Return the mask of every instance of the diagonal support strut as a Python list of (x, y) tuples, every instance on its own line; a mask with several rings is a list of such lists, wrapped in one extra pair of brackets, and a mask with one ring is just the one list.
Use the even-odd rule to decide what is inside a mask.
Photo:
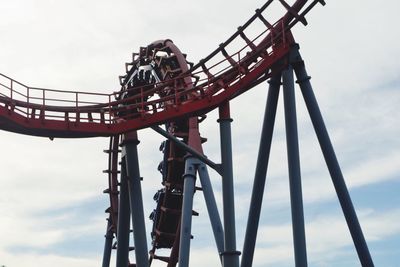
[(310, 78), (306, 71), (304, 63), (301, 57), (297, 46), (294, 50), (296, 62), (292, 63), (298, 82), (317, 136), (334, 186), (351, 235), (360, 261), (363, 267), (373, 267), (374, 265), (354, 207), (344, 179), (343, 175), (327, 130), (320, 110), (310, 82)]
[(150, 127), (155, 131), (168, 139), (193, 156), (209, 166), (220, 174), (221, 174), (221, 165), (214, 162), (208, 159), (207, 157), (200, 153), (195, 150), (177, 138), (161, 128), (162, 127), (156, 126)]

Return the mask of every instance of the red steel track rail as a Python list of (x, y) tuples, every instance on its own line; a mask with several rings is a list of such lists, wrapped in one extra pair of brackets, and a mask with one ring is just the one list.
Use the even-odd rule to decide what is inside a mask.
[[(193, 66), (185, 73), (171, 80), (155, 84), (154, 89), (134, 88), (136, 93), (128, 98), (117, 100), (118, 92), (114, 92), (110, 94), (66, 91), (29, 87), (4, 75), (0, 74), (0, 129), (25, 134), (39, 136), (69, 138), (107, 136), (111, 136), (163, 123), (181, 117), (188, 117), (207, 113), (226, 101), (236, 97), (270, 77), (274, 70), (278, 70), (286, 65), (284, 60), (289, 50), (292, 40), (290, 29), (299, 21), (306, 25), (305, 15), (318, 3), (325, 4), (322, 0), (307, 1), (303, 0), (297, 0), (292, 5), (282, 0), (277, 1), (269, 0), (242, 26), (213, 52)], [(270, 23), (263, 15), (267, 7), (277, 3), (285, 11), (283, 16), (274, 23)], [(259, 35), (251, 39), (248, 37), (247, 30), (256, 20), (261, 22), (266, 26)], [(235, 53), (228, 53), (234, 40), (242, 40), (247, 44)], [(138, 110), (134, 116), (119, 116), (130, 110)]]
[[(245, 92), (279, 72), (288, 65), (288, 56), (293, 40), (290, 29), (298, 22), (308, 24), (304, 16), (318, 3), (325, 4), (324, 0), (293, 0), (289, 3), (283, 0), (269, 0), (231, 36), (211, 53), (196, 64), (190, 64), (170, 40), (158, 41), (140, 49), (139, 53), (133, 54), (132, 63), (126, 63), (127, 76), (120, 76), (122, 90), (110, 93), (99, 93), (55, 90), (27, 86), (5, 75), (0, 74), (0, 129), (23, 134), (55, 138), (76, 138), (106, 136), (110, 137), (109, 149), (105, 150), (109, 157), (107, 170), (103, 171), (108, 174), (108, 188), (103, 192), (109, 194), (110, 206), (106, 211), (109, 215), (108, 237), (117, 236), (120, 185), (118, 180), (120, 153), (120, 135), (132, 131), (166, 123), (170, 128), (175, 127), (176, 132), (170, 131), (173, 136), (179, 137), (188, 145), (189, 135), (188, 122), (189, 118), (203, 115)], [(183, 181), (181, 177), (184, 171), (184, 152), (172, 143), (168, 143), (168, 148), (166, 164), (168, 171), (163, 174), (163, 189), (159, 191), (164, 195), (159, 200), (160, 217), (154, 223), (152, 234), (153, 241), (149, 261), (160, 260), (168, 263), (168, 267), (176, 266), (179, 249), (179, 235)], [(161, 51), (168, 55), (161, 60), (168, 60), (168, 56), (180, 54), (175, 65), (179, 65), (181, 71), (167, 76), (154, 83), (132, 88), (127, 85), (125, 78), (132, 76), (133, 64), (140, 62), (141, 57), (156, 58), (156, 53)], [(268, 10), (280, 10), (282, 15), (270, 23)], [(157, 252), (159, 248), (170, 249), (168, 257)], [(254, 36), (250, 28), (258, 23), (263, 27), (257, 27), (258, 33)], [(199, 122), (197, 118), (193, 118), (197, 126)]]

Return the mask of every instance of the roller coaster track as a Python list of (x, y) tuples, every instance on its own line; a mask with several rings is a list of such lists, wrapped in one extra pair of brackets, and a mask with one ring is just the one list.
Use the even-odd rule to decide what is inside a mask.
[[(152, 241), (152, 248), (150, 252), (150, 265), (153, 260), (160, 260), (168, 263), (168, 266), (175, 266), (177, 262), (178, 245), (180, 226), (183, 190), (183, 176), (185, 169), (185, 158), (186, 152), (178, 147), (175, 143), (165, 140), (159, 148), (164, 155), (163, 159), (158, 168), (162, 175), (162, 188), (155, 194), (154, 199), (158, 204), (150, 216), (154, 225), (151, 233)], [(147, 90), (151, 90), (153, 80), (166, 81), (188, 71), (188, 64), (183, 54), (169, 41), (157, 41), (146, 47), (142, 47), (136, 55), (141, 59), (127, 64), (127, 74), (121, 77), (121, 84), (123, 88), (117, 98), (121, 99), (128, 98), (132, 91), (137, 88), (136, 84), (141, 84)], [(118, 237), (118, 226), (119, 200), (118, 195), (120, 191), (118, 178), (120, 158), (119, 138), (117, 134), (110, 138), (109, 149), (104, 151), (109, 154), (109, 167), (104, 172), (108, 174), (109, 186), (104, 192), (110, 195), (110, 207), (105, 210), (110, 215), (106, 237), (112, 240), (114, 236)], [(189, 144), (189, 120), (184, 118), (171, 121), (166, 124), (168, 132), (175, 137), (181, 139), (185, 144)], [(132, 111), (119, 110), (121, 116), (134, 116), (140, 112), (138, 108)], [(191, 119), (193, 123), (198, 134), (197, 118)], [(155, 252), (159, 249), (165, 249), (162, 256)], [(170, 253), (167, 257), (164, 252), (170, 248)], [(189, 95), (181, 100), (189, 99), (195, 95)], [(117, 248), (118, 242), (113, 246)], [(123, 156), (120, 161), (124, 162)]]
[[(69, 91), (31, 87), (25, 85), (5, 75), (0, 74), (0, 129), (23, 134), (55, 138), (76, 138), (106, 136), (110, 137), (110, 146), (104, 152), (108, 154), (108, 168), (104, 171), (108, 176), (108, 188), (103, 191), (109, 195), (110, 205), (105, 212), (109, 213), (106, 238), (110, 243), (118, 235), (120, 196), (120, 182), (118, 178), (121, 171), (121, 135), (137, 130), (165, 123), (168, 133), (190, 146), (189, 124), (193, 123), (195, 134), (199, 137), (198, 124), (207, 113), (279, 73), (289, 64), (288, 55), (294, 41), (290, 29), (299, 22), (307, 26), (306, 15), (317, 3), (326, 4), (323, 0), (299, 0), (289, 3), (283, 0), (268, 0), (261, 8), (230, 37), (211, 53), (196, 64), (189, 63), (171, 40), (161, 40), (139, 49), (138, 53), (134, 53), (131, 62), (126, 63), (126, 74), (120, 77), (121, 90), (110, 93), (100, 93)], [(185, 151), (172, 142), (164, 141), (161, 150), (164, 156), (159, 168), (162, 175), (162, 188), (155, 196), (157, 206), (151, 217), (154, 222), (152, 233), (152, 246), (149, 257), (150, 261), (159, 260), (166, 262), (169, 267), (176, 266), (178, 260), (180, 223), (182, 204), (184, 164)], [(280, 10), (281, 14), (276, 21), (268, 21), (268, 10)], [(249, 29), (258, 22), (263, 25), (256, 36), (252, 36)], [(169, 256), (159, 256), (156, 251), (161, 248), (170, 249)], [(201, 151), (201, 143), (206, 139), (201, 139), (196, 150)], [(113, 248), (117, 248), (119, 243), (114, 243)], [(137, 266), (130, 262), (128, 266)]]
[[(290, 29), (299, 21), (306, 25), (305, 15), (318, 3), (325, 3), (321, 0), (310, 1), (298, 0), (291, 6), (284, 1), (270, 1), (265, 4), (242, 26), (213, 52), (193, 66), (186, 72), (171, 80), (155, 83), (151, 90), (146, 90), (142, 87), (130, 89), (134, 92), (129, 98), (117, 99), (120, 92), (114, 92), (109, 94), (99, 93), (65, 91), (31, 87), (25, 85), (4, 75), (0, 74), (0, 129), (25, 134), (39, 136), (70, 138), (85, 137), (110, 136), (167, 122), (179, 117), (201, 115), (214, 109), (223, 102), (236, 97), (268, 78), (272, 75), (274, 68), (284, 67), (282, 60), (288, 53), (292, 41)], [(273, 23), (269, 22), (263, 15), (266, 9), (275, 2), (279, 2), (286, 12), (280, 19)], [(265, 29), (256, 37), (251, 38), (246, 35), (246, 31), (256, 20), (260, 21), (265, 25)], [(246, 45), (235, 53), (229, 54), (230, 44), (239, 39), (245, 41)], [(135, 116), (122, 117), (118, 115), (130, 110), (139, 110)], [(134, 55), (133, 62), (138, 59), (139, 55)]]

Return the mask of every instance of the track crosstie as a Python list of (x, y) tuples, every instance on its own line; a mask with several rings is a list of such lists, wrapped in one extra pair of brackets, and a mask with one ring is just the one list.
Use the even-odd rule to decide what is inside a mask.
[[(269, 0), (232, 35), (207, 56), (195, 64), (188, 61), (187, 56), (179, 50), (171, 40), (160, 40), (140, 48), (125, 65), (125, 74), (119, 77), (121, 87), (118, 91), (107, 93), (68, 91), (30, 87), (0, 73), (0, 129), (22, 134), (54, 138), (110, 137), (109, 147), (104, 151), (108, 156), (108, 166), (104, 172), (108, 177), (108, 186), (103, 192), (109, 196), (110, 205), (106, 210), (108, 217), (103, 263), (103, 267), (109, 267), (112, 251), (116, 250), (117, 267), (133, 266), (146, 267), (157, 261), (164, 262), (169, 267), (189, 265), (189, 248), (191, 236), (191, 217), (199, 214), (193, 210), (193, 195), (195, 191), (203, 191), (219, 255), (223, 266), (238, 267), (240, 252), (236, 250), (233, 195), (233, 184), (229, 102), (257, 85), (269, 79), (270, 87), (263, 131), (252, 196), (241, 266), (250, 267), (252, 262), (261, 204), (271, 141), (277, 101), (282, 78), (284, 90), (286, 121), (291, 133), (287, 134), (289, 161), (289, 170), (293, 217), (296, 266), (306, 266), (306, 258), (301, 190), (299, 170), (296, 166), (296, 146), (288, 145), (297, 143), (295, 116), (290, 106), (295, 96), (289, 97), (291, 88), (290, 83), (294, 70), (310, 111), (316, 131), (324, 131), (324, 124), (318, 116), (319, 110), (313, 100), (303, 62), (297, 50), (291, 30), (299, 22), (307, 26), (306, 14), (318, 4), (326, 5), (323, 0)], [(159, 166), (162, 187), (155, 195), (156, 206), (150, 215), (153, 225), (151, 232), (151, 247), (148, 251), (146, 238), (143, 234), (144, 220), (137, 152), (137, 129), (152, 128), (168, 138), (161, 145), (162, 160)], [(373, 266), (365, 241), (337, 163), (327, 156), (327, 163), (333, 170), (332, 178), (363, 266)], [(219, 108), (221, 140), (221, 164), (214, 163), (204, 155), (202, 145), (207, 139), (200, 136), (199, 125), (206, 117), (206, 113)], [(218, 210), (207, 171), (206, 164), (222, 175), (223, 201), (223, 220), (220, 219)], [(320, 140), (324, 153), (334, 153), (329, 144), (329, 137), (324, 135)], [(133, 231), (135, 247), (129, 246), (129, 239)], [(135, 250), (135, 259), (130, 260), (130, 250)], [(200, 177), (201, 187), (196, 187), (196, 176)], [(256, 27), (258, 34), (253, 35), (252, 27)], [(277, 17), (271, 21), (270, 15)]]
[[(238, 96), (271, 76), (274, 68), (288, 53), (291, 40), (290, 30), (298, 21), (305, 22), (305, 16), (315, 4), (323, 1), (310, 1), (298, 0), (291, 7), (283, 1), (279, 1), (288, 11), (279, 19), (275, 22), (268, 22), (263, 14), (274, 1), (270, 0), (263, 6), (229, 38), (210, 54), (186, 71), (166, 82), (156, 82), (151, 90), (143, 90), (143, 88), (132, 88), (133, 93), (127, 98), (118, 100), (119, 91), (107, 94), (103, 93), (75, 92), (29, 87), (7, 76), (1, 74), (0, 85), (0, 128), (8, 131), (39, 136), (68, 138), (106, 136), (110, 136), (144, 128), (167, 122), (179, 117), (202, 115), (216, 108), (222, 103)], [(258, 36), (250, 37), (246, 36), (246, 29), (256, 21), (261, 21), (265, 26)], [(235, 53), (227, 54), (231, 43), (238, 39), (243, 39), (246, 45)], [(116, 115), (121, 114), (123, 110), (139, 110), (136, 115), (126, 118)], [(126, 64), (127, 72), (133, 62), (146, 52), (145, 46), (139, 53), (133, 55), (133, 61)], [(190, 95), (197, 95), (189, 100), (181, 101)], [(154, 100), (148, 97), (155, 94), (160, 97)], [(166, 93), (173, 88), (172, 94)], [(207, 66), (208, 62), (213, 65)]]

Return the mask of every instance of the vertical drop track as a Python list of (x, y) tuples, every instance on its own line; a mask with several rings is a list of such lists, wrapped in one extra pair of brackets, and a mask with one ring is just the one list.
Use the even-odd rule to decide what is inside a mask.
[[(306, 14), (318, 4), (326, 5), (324, 0), (296, 0), (291, 2), (282, 0), (267, 0), (265, 4), (231, 36), (211, 53), (196, 64), (188, 62), (185, 55), (169, 40), (157, 41), (139, 49), (125, 65), (125, 74), (120, 77), (121, 90), (111, 94), (67, 91), (29, 87), (0, 73), (0, 128), (12, 132), (52, 138), (75, 138), (105, 136), (110, 137), (109, 148), (104, 151), (108, 156), (108, 166), (104, 171), (108, 176), (108, 186), (103, 192), (109, 196), (110, 206), (105, 210), (108, 214), (102, 267), (114, 266), (112, 259), (114, 254), (117, 267), (148, 267), (155, 261), (164, 262), (167, 267), (189, 267), (192, 217), (199, 214), (193, 210), (193, 197), (196, 191), (203, 192), (221, 266), (229, 267), (244, 267), (252, 267), (266, 177), (280, 85), (283, 83), (288, 161), (295, 262), (295, 267), (307, 267), (307, 256), (297, 129), (293, 71), (296, 76), (316, 133), (362, 267), (374, 267), (373, 262), (315, 97), (305, 67), (291, 33), (291, 28), (299, 22), (307, 26)], [(236, 247), (236, 238), (234, 200), (234, 181), (230, 126), (229, 101), (268, 79), (270, 83), (261, 139), (242, 254)], [(151, 244), (148, 250), (139, 166), (137, 129), (151, 128), (167, 138), (160, 147), (163, 157), (159, 166), (162, 188), (154, 195), (155, 207), (150, 216), (153, 226), (150, 232)], [(204, 155), (201, 144), (207, 140), (200, 136), (199, 125), (209, 111), (219, 108), (220, 113), (221, 163), (215, 163)], [(223, 222), (221, 221), (207, 169), (207, 165), (222, 175)], [(264, 28), (258, 36), (250, 36), (248, 27), (261, 22)], [(281, 9), (282, 14), (277, 21), (270, 22), (266, 11)], [(233, 44), (238, 41), (246, 44), (239, 51)], [(202, 187), (195, 187), (198, 175)], [(165, 125), (166, 131), (158, 126)]]

